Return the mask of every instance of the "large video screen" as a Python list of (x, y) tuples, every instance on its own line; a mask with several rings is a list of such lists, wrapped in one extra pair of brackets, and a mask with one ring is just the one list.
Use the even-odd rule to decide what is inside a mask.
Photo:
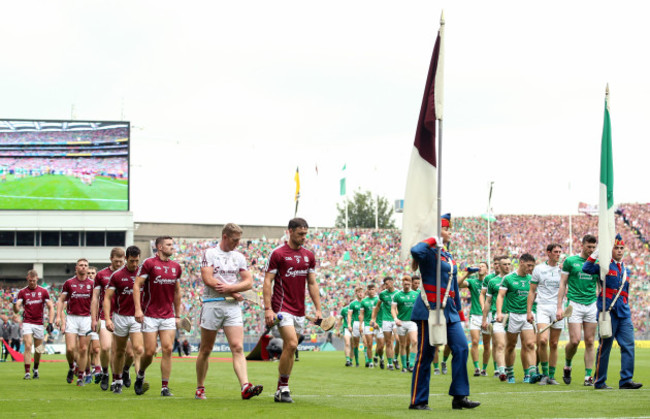
[(0, 210), (76, 210), (129, 211), (129, 144), (130, 122), (12, 120), (0, 119)]

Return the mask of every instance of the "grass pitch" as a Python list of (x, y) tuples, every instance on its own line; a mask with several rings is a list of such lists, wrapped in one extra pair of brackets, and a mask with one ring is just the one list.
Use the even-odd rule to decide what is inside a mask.
[[(480, 401), (483, 405), (473, 410), (451, 411), (451, 398), (447, 394), (451, 375), (431, 377), (430, 412), (408, 411), (411, 374), (378, 369), (345, 368), (343, 352), (302, 352), (289, 381), (295, 403), (290, 405), (275, 403), (272, 396), (277, 383), (277, 362), (248, 362), (249, 380), (266, 388), (259, 397), (245, 401), (241, 399), (238, 384), (229, 360), (211, 362), (206, 382), (207, 400), (195, 400), (195, 360), (191, 358), (175, 359), (170, 383), (174, 398), (160, 398), (159, 358), (146, 373), (152, 388), (142, 396), (136, 396), (131, 388), (118, 395), (101, 391), (98, 385), (91, 384), (81, 388), (65, 382), (67, 362), (41, 362), (39, 380), (23, 380), (23, 364), (9, 362), (0, 364), (0, 402), (2, 417), (91, 417), (95, 418), (136, 417), (175, 418), (191, 416), (196, 418), (219, 417), (327, 418), (430, 417), (441, 414), (462, 417), (648, 417), (650, 413), (650, 349), (637, 349), (634, 380), (646, 384), (641, 390), (622, 390), (598, 391), (582, 385), (584, 371), (581, 351), (575, 356), (573, 364), (573, 381), (572, 385), (542, 386), (521, 383), (523, 376), (520, 364), (516, 371), (517, 385), (502, 383), (492, 377), (470, 377), (471, 399)], [(612, 350), (608, 384), (617, 389), (620, 360), (618, 350)], [(44, 359), (64, 360), (62, 355), (51, 356), (45, 355)], [(215, 357), (227, 356), (215, 353)], [(561, 383), (561, 368), (558, 377)]]
[(60, 175), (46, 175), (35, 177), (28, 177), (17, 179), (11, 174), (5, 182), (0, 182), (0, 209), (13, 210), (119, 210), (124, 211), (128, 210), (128, 181), (101, 177), (96, 177), (91, 186), (85, 184), (75, 177)]

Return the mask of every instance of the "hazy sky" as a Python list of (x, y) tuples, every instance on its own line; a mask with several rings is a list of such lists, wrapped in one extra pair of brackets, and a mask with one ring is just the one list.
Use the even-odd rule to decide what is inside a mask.
[(494, 181), (493, 208), (496, 213), (576, 213), (578, 201), (597, 203), (600, 144), (606, 83), (610, 84), (616, 202), (650, 202), (650, 192), (643, 172), (650, 150), (648, 130), (650, 111), (649, 5), (645, 2), (551, 1), (536, 3), (517, 1), (350, 1), (62, 1), (17, 1), (3, 4), (0, 118), (68, 119), (131, 120), (131, 208), (137, 221), (261, 224), (284, 225), (293, 214), (294, 172), (300, 166), (302, 191), (299, 213), (315, 226), (334, 225), (342, 165), (347, 164), (348, 190), (371, 189), (392, 200), (404, 197), (405, 179), (428, 67), (443, 7), (446, 19), (445, 98), (443, 161), (443, 210), (459, 215), (478, 215), (486, 211), (489, 180)]

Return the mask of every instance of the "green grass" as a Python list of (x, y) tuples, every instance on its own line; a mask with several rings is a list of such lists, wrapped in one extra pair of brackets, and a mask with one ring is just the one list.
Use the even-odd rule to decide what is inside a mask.
[[(40, 367), (41, 380), (23, 380), (23, 364), (9, 362), (0, 364), (0, 404), (3, 417), (139, 417), (173, 418), (186, 417), (277, 417), (288, 418), (309, 417), (328, 418), (421, 417), (441, 414), (462, 417), (647, 417), (650, 412), (650, 349), (637, 349), (635, 380), (647, 384), (644, 388), (634, 391), (597, 391), (582, 385), (582, 354), (578, 353), (574, 361), (574, 382), (570, 385), (542, 386), (520, 383), (509, 385), (491, 377), (470, 377), (471, 398), (482, 403), (479, 408), (469, 411), (451, 411), (451, 399), (447, 394), (450, 381), (450, 375), (432, 377), (430, 404), (434, 412), (416, 412), (408, 410), (411, 374), (377, 369), (345, 368), (342, 352), (302, 352), (291, 376), (290, 385), (295, 403), (291, 405), (274, 403), (272, 396), (277, 381), (277, 362), (248, 362), (248, 370), (251, 381), (266, 386), (261, 396), (247, 401), (241, 400), (238, 385), (230, 362), (211, 362), (206, 383), (207, 401), (194, 400), (195, 380), (194, 359), (174, 359), (170, 386), (176, 396), (164, 399), (159, 396), (160, 384), (159, 362), (154, 363), (147, 372), (147, 379), (151, 384), (151, 390), (143, 396), (135, 396), (132, 388), (119, 395), (101, 391), (95, 383), (81, 388), (65, 382), (66, 362), (42, 363)], [(620, 359), (617, 349), (611, 358), (609, 385), (617, 388)], [(54, 355), (45, 359), (63, 359), (63, 355)], [(519, 382), (522, 377), (520, 366), (516, 373)]]
[(128, 210), (128, 181), (96, 177), (91, 187), (83, 184), (78, 178), (60, 175), (47, 175), (17, 179), (11, 174), (5, 182), (0, 183), (0, 209), (19, 210), (27, 209), (32, 210), (121, 210)]

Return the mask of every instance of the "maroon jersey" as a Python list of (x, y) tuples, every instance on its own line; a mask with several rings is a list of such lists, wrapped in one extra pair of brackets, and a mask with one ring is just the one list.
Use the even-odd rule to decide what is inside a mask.
[(138, 270), (131, 272), (124, 266), (112, 274), (109, 281), (108, 288), (114, 290), (115, 294), (115, 304), (111, 306), (115, 313), (125, 316), (134, 316), (135, 312), (135, 308), (132, 295), (134, 283)]
[(69, 279), (64, 283), (62, 290), (62, 294), (66, 294), (65, 300), (68, 301), (67, 313), (70, 315), (85, 316), (91, 316), (90, 308), (92, 296), (93, 285), (93, 281), (89, 279), (82, 281), (76, 276)]
[(276, 312), (284, 311), (296, 316), (305, 316), (305, 290), (308, 274), (315, 272), (316, 261), (313, 253), (305, 248), (294, 250), (286, 243), (272, 251), (266, 268), (266, 272), (275, 274), (272, 299), (272, 309)]
[(144, 287), (144, 296), (142, 299), (142, 308), (144, 316), (165, 319), (174, 317), (173, 303), (176, 284), (180, 279), (181, 275), (181, 266), (176, 262), (171, 260), (163, 261), (157, 254), (153, 257), (146, 259), (138, 270), (137, 277), (145, 278)]
[(21, 302), (24, 308), (23, 318), (23, 322), (36, 325), (43, 325), (44, 307), (50, 299), (48, 291), (38, 285), (34, 290), (26, 287), (19, 291), (15, 302)]
[(99, 299), (98, 312), (99, 320), (105, 320), (103, 309), (103, 305), (105, 290), (109, 282), (109, 280), (114, 271), (111, 270), (110, 266), (103, 269), (96, 273), (94, 281), (94, 289), (99, 289)]

